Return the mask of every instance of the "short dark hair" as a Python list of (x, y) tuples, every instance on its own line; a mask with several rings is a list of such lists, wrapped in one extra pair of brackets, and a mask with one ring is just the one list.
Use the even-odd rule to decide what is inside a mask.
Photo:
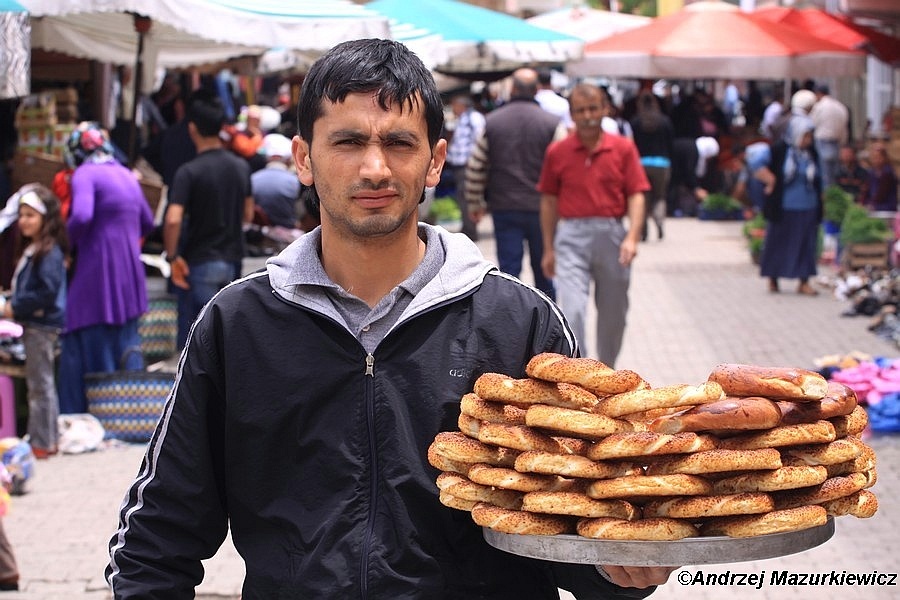
[(538, 83), (543, 86), (550, 86), (552, 82), (552, 71), (546, 68), (538, 69)]
[(186, 114), (188, 122), (193, 123), (201, 136), (208, 137), (217, 136), (226, 120), (226, 111), (220, 98), (212, 91), (204, 87), (193, 92), (188, 99)]
[(421, 102), (427, 125), (429, 143), (433, 147), (440, 138), (443, 125), (443, 104), (432, 75), (417, 56), (401, 43), (382, 39), (361, 39), (341, 43), (333, 47), (312, 65), (302, 84), (298, 105), (298, 133), (307, 143), (311, 144), (314, 122), (322, 115), (322, 102), (325, 98), (334, 103), (343, 101), (349, 94), (357, 93), (376, 92), (380, 107), (387, 110), (392, 103), (408, 109)]

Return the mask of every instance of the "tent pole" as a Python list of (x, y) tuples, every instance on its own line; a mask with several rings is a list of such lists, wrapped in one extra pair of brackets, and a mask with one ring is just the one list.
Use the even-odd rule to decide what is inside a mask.
[(130, 128), (129, 133), (129, 141), (128, 156), (129, 166), (134, 166), (137, 156), (137, 119), (138, 107), (142, 100), (143, 58), (144, 40), (144, 36), (150, 29), (152, 22), (150, 18), (134, 13), (133, 18), (135, 31), (138, 33), (138, 41), (133, 83), (133, 97)]

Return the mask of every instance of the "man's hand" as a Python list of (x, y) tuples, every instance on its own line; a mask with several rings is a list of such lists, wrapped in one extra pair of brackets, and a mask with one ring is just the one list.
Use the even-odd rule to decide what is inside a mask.
[(186, 290), (191, 288), (187, 280), (187, 276), (189, 275), (189, 268), (187, 263), (184, 258), (178, 256), (170, 263), (171, 273), (170, 279), (175, 286)]
[(680, 567), (645, 567), (603, 565), (599, 567), (606, 575), (608, 580), (621, 587), (644, 588), (664, 584), (668, 579), (669, 575)]
[(553, 249), (545, 248), (542, 255), (541, 264), (542, 271), (545, 277), (552, 280), (555, 276), (555, 253)]
[(472, 222), (476, 224), (479, 224), (485, 215), (486, 211), (484, 207), (478, 207), (474, 208), (469, 208), (469, 215)]
[(620, 246), (620, 251), (619, 260), (620, 264), (626, 267), (630, 265), (637, 254), (637, 242), (629, 236), (624, 239)]

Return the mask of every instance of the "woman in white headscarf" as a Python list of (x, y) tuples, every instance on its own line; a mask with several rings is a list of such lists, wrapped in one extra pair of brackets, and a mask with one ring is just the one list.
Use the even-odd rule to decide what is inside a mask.
[(760, 261), (761, 276), (769, 278), (769, 291), (779, 292), (779, 278), (799, 279), (797, 293), (814, 297), (818, 293), (808, 282), (817, 272), (818, 232), (822, 216), (821, 176), (813, 143), (813, 123), (807, 116), (793, 115), (782, 140), (772, 145), (769, 152), (762, 152), (750, 167), (755, 177), (764, 184), (766, 197), (762, 213), (768, 221), (766, 238)]

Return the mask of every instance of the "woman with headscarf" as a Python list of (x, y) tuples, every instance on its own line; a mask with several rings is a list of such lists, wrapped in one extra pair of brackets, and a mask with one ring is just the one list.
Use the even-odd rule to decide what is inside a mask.
[(762, 213), (768, 221), (765, 241), (760, 260), (760, 274), (769, 279), (769, 290), (774, 293), (779, 291), (779, 278), (799, 279), (798, 294), (813, 296), (818, 294), (808, 280), (817, 273), (818, 232), (823, 210), (821, 180), (821, 175), (813, 142), (813, 122), (806, 115), (793, 115), (782, 140), (773, 144), (768, 151), (761, 151), (750, 168), (755, 177), (764, 184), (765, 200)]
[[(140, 259), (141, 238), (149, 233), (153, 225), (153, 217), (135, 174), (117, 161), (107, 133), (95, 122), (83, 122), (77, 127), (67, 142), (67, 151), (75, 169), (71, 176), (71, 207), (67, 225), (73, 261), (70, 273), (65, 329), (62, 340), (59, 368), (59, 401), (61, 414), (88, 412), (83, 378), (86, 373), (142, 368), (138, 319), (147, 309), (145, 271)], [(133, 347), (139, 351), (129, 353)]]

